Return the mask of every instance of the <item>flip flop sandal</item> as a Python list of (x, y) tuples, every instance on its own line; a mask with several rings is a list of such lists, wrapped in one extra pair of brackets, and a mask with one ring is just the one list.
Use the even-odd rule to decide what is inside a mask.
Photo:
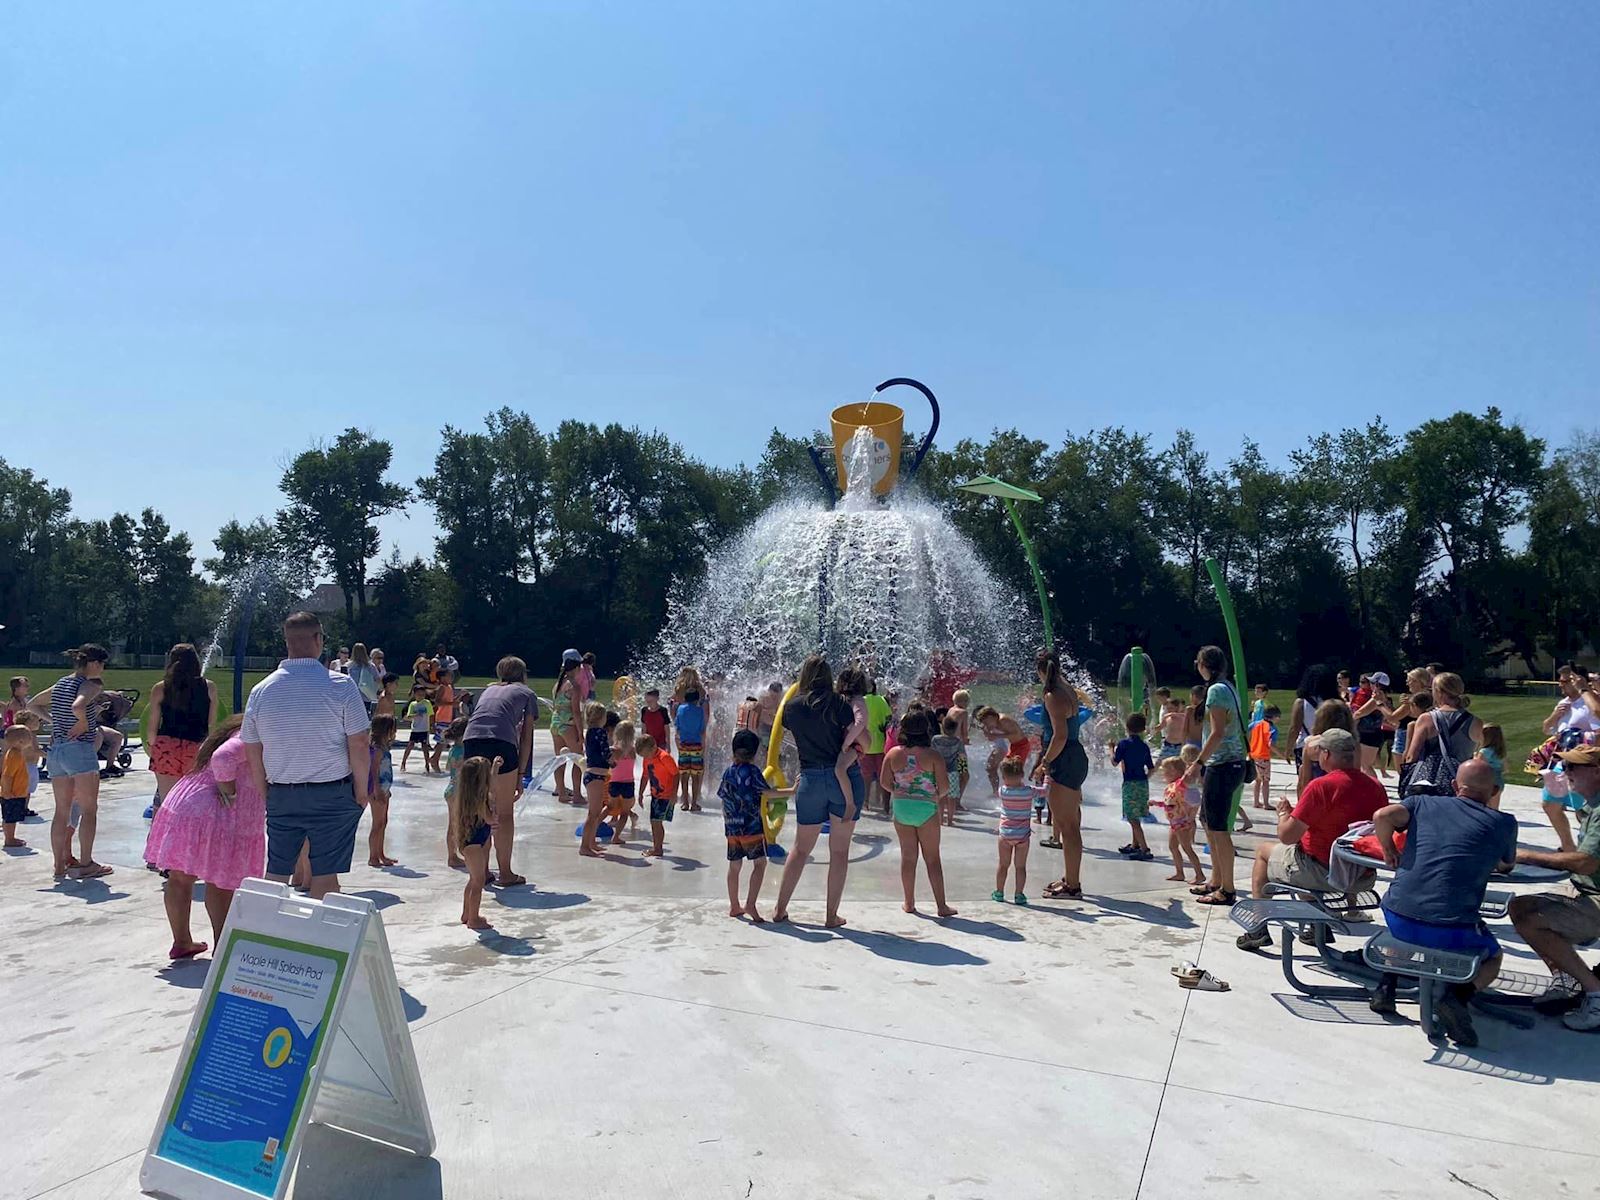
[(1198, 897), (1196, 902), (1201, 905), (1212, 906), (1232, 907), (1237, 901), (1237, 893), (1233, 891), (1218, 890)]
[(1081, 899), (1083, 894), (1080, 886), (1067, 885), (1064, 880), (1058, 880), (1046, 886), (1044, 892), (1045, 898), (1056, 899)]
[(71, 873), (71, 878), (81, 881), (99, 878), (113, 873), (114, 868), (101, 864), (96, 864), (95, 866), (74, 868)]
[(1044, 849), (1060, 849), (1062, 846), (1059, 840), (1054, 838), (1040, 840), (1039, 846)]
[(1205, 896), (1217, 890), (1213, 885), (1207, 884), (1197, 884), (1188, 889), (1190, 894), (1196, 896)]
[(1231, 991), (1229, 984), (1211, 975), (1209, 971), (1201, 971), (1198, 976), (1191, 977), (1187, 976), (1179, 978), (1179, 985), (1185, 989), (1212, 992), (1227, 992)]

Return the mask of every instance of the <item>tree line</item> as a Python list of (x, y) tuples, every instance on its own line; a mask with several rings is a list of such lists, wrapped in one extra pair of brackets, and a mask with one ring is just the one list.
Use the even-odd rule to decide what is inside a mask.
[[(1048, 442), (1009, 429), (933, 451), (913, 485), (943, 507), (1001, 575), (1031, 595), (1023, 552), (998, 503), (953, 488), (979, 472), (1034, 487), (1043, 499), (1022, 512), (1051, 588), (1056, 630), (1070, 652), (1097, 675), (1110, 676), (1128, 647), (1142, 645), (1161, 663), (1178, 663), (1221, 630), (1203, 561), (1217, 558), (1232, 589), (1254, 677), (1290, 683), (1303, 663), (1320, 660), (1365, 668), (1439, 659), (1474, 677), (1512, 656), (1537, 671), (1540, 653), (1565, 658), (1583, 651), (1600, 614), (1600, 435), (1582, 432), (1555, 453), (1495, 409), (1424, 422), (1401, 435), (1382, 422), (1316, 435), (1276, 465), (1248, 438), (1232, 456), (1213, 460), (1186, 430), (1160, 448), (1147, 435), (1109, 427)], [(203, 641), (258, 563), (271, 559), (278, 592), (304, 596), (316, 579), (332, 579), (345, 601), (331, 635), (388, 647), (394, 662), (445, 639), (468, 668), (483, 670), (506, 651), (552, 665), (567, 644), (595, 650), (603, 668), (617, 671), (662, 628), (672, 587), (693, 587), (714, 548), (778, 498), (797, 492), (822, 496), (807, 448), (823, 439), (773, 432), (755, 465), (707, 466), (663, 433), (567, 420), (545, 431), (526, 414), (502, 407), (474, 430), (445, 426), (431, 471), (408, 485), (391, 477), (391, 444), (355, 428), (297, 454), (279, 481), (285, 502), (277, 513), (221, 527), (206, 558), (154, 508), (101, 520), (73, 516), (70, 495), (26, 468), (0, 463), (0, 656), (94, 639), (154, 653), (179, 640)], [(412, 504), (427, 505), (442, 531), (430, 556), (380, 558), (379, 518)], [(249, 637), (253, 653), (276, 651), (275, 620), (291, 596), (264, 604)]]

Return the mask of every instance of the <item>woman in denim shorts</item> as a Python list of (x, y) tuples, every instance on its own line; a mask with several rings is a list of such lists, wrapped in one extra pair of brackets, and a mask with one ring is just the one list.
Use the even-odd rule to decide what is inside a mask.
[[(89, 879), (111, 874), (112, 868), (95, 862), (92, 855), (98, 815), (99, 762), (95, 747), (98, 724), (96, 711), (103, 686), (101, 682), (108, 653), (102, 645), (86, 644), (67, 653), (75, 669), (32, 700), (30, 707), (49, 719), (51, 735), (47, 761), (55, 803), (51, 832), (54, 879)], [(72, 857), (70, 815), (75, 804), (78, 810), (79, 857)]]
[(774, 917), (778, 921), (787, 920), (787, 906), (825, 821), (830, 821), (826, 927), (838, 927), (846, 923), (838, 914), (846, 877), (851, 836), (866, 800), (866, 784), (858, 763), (850, 766), (847, 773), (853, 795), (845, 797), (834, 770), (855, 716), (849, 703), (836, 693), (831, 668), (821, 655), (811, 655), (802, 666), (795, 696), (781, 710), (785, 730), (793, 735), (801, 766), (794, 802), (797, 824), (796, 845), (787, 857)]

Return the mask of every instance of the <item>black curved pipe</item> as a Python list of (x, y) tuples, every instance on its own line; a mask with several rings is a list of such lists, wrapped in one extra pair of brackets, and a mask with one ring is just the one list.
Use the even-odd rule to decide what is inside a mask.
[(909, 386), (921, 392), (927, 400), (932, 411), (932, 420), (930, 428), (911, 461), (906, 478), (913, 478), (932, 445), (940, 423), (940, 409), (936, 398), (929, 388), (919, 381), (908, 377), (895, 377), (880, 383), (874, 390), (874, 396), (893, 386)]

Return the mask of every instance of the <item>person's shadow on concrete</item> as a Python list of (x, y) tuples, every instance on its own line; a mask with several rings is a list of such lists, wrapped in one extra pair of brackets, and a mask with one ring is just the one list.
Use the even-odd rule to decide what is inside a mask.
[(1009, 942), (1021, 942), (1026, 940), (1023, 934), (1006, 926), (990, 921), (978, 921), (958, 916), (939, 919), (933, 913), (918, 913), (926, 919), (938, 921), (940, 926), (973, 935), (991, 938), (995, 940)]
[(968, 966), (985, 965), (989, 960), (940, 942), (918, 940), (883, 932), (862, 930), (847, 926), (832, 931), (838, 938), (854, 943), (882, 958), (925, 966)]
[(697, 859), (679, 855), (665, 854), (659, 856), (662, 861), (673, 864), (673, 870), (680, 872), (699, 870), (707, 868), (709, 864)]
[(351, 895), (367, 899), (372, 902), (375, 908), (380, 911), (404, 903), (403, 899), (394, 893), (373, 889), (366, 889), (347, 893)]
[(509, 957), (532, 957), (535, 953), (535, 948), (532, 942), (525, 938), (513, 935), (503, 934), (494, 929), (478, 931), (478, 940), (481, 945), (494, 953)]
[(387, 867), (379, 868), (382, 872), (397, 878), (411, 880), (429, 878), (429, 873), (421, 871), (402, 865), (396, 865)]
[(210, 959), (197, 957), (167, 963), (157, 971), (158, 978), (168, 985), (188, 990), (197, 990), (204, 984), (210, 965)]
[(835, 940), (833, 932), (807, 928), (797, 925), (791, 920), (780, 922), (769, 919), (764, 923), (751, 928), (788, 937), (798, 941), (816, 944)]
[(101, 879), (81, 880), (69, 879), (56, 882), (50, 887), (38, 889), (42, 894), (61, 894), (71, 896), (91, 905), (129, 898), (131, 893), (114, 890)]
[(591, 898), (588, 894), (540, 891), (520, 887), (511, 889), (501, 889), (494, 894), (501, 907), (527, 910), (550, 910), (573, 907), (590, 902)]

